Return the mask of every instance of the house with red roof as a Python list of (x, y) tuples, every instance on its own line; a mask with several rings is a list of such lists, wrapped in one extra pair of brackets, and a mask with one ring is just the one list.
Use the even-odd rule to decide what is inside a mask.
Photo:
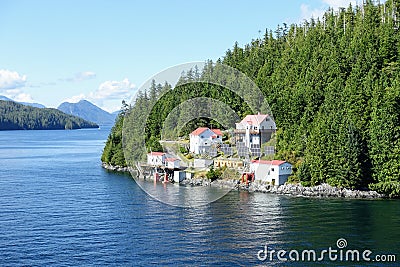
[(165, 159), (165, 167), (169, 169), (179, 169), (180, 167), (180, 160), (176, 158), (170, 157)]
[(272, 133), (276, 132), (276, 125), (272, 117), (267, 114), (262, 114), (258, 113), (257, 115), (248, 115), (240, 122), (236, 124), (236, 128), (234, 132), (235, 134), (236, 142), (241, 142), (245, 143), (245, 146), (249, 148), (256, 145), (259, 147), (264, 143), (270, 141)]
[(169, 154), (167, 154), (163, 152), (151, 152), (147, 154), (147, 164), (153, 166), (159, 167), (163, 166), (169, 169), (179, 169), (180, 167), (180, 160), (176, 158)]
[(189, 135), (190, 141), (190, 152), (195, 154), (199, 154), (206, 153), (210, 149), (213, 144), (222, 143), (222, 135), (223, 135), (220, 129), (210, 129), (206, 127), (200, 127), (195, 130)]
[(255, 181), (259, 181), (266, 182), (272, 185), (281, 185), (287, 182), (288, 178), (292, 172), (292, 165), (286, 161), (276, 160), (269, 161), (267, 160), (252, 160), (250, 163), (250, 173), (254, 174)]
[(154, 166), (164, 166), (166, 157), (166, 153), (162, 152), (151, 152), (147, 154), (147, 164)]

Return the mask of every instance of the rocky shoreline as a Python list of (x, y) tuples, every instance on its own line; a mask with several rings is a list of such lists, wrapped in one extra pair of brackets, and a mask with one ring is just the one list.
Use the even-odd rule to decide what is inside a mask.
[(309, 187), (302, 186), (301, 184), (286, 184), (278, 186), (272, 186), (268, 184), (255, 182), (250, 184), (251, 185), (238, 184), (236, 180), (216, 180), (211, 182), (207, 179), (198, 179), (194, 178), (189, 180), (184, 180), (183, 185), (200, 186), (208, 186), (224, 188), (232, 188), (251, 192), (272, 193), (272, 194), (285, 195), (300, 197), (340, 198), (363, 199), (377, 199), (386, 198), (386, 196), (375, 191), (365, 190), (366, 191), (358, 190), (354, 190), (334, 187), (327, 184), (323, 184)]
[[(309, 187), (302, 186), (301, 184), (286, 184), (278, 186), (272, 186), (266, 183), (254, 182), (248, 185), (240, 184), (234, 179), (219, 179), (212, 182), (206, 178), (193, 178), (184, 180), (181, 184), (183, 186), (207, 186), (223, 188), (229, 188), (253, 192), (270, 193), (274, 194), (300, 197), (335, 198), (366, 199), (379, 199), (386, 198), (386, 195), (380, 194), (375, 191), (365, 190), (356, 190), (334, 187), (327, 184), (323, 184)], [(114, 166), (106, 163), (102, 163), (102, 167), (108, 170), (119, 172), (129, 172), (132, 170), (130, 167)]]
[(129, 172), (133, 169), (129, 167), (117, 166), (111, 165), (107, 163), (102, 162), (102, 167), (107, 170), (118, 172)]
[(385, 198), (386, 196), (375, 191), (365, 190), (354, 190), (330, 186), (330, 185), (325, 183), (320, 185), (308, 187), (303, 186), (300, 184), (285, 184), (280, 186), (276, 186), (264, 185), (255, 183), (249, 186), (249, 191), (261, 192), (266, 193), (272, 193), (284, 195), (300, 196), (307, 197), (329, 197), (342, 198), (365, 199), (376, 199)]

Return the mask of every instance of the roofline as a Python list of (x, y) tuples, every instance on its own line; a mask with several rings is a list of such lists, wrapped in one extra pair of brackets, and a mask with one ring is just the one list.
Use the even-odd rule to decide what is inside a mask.
[[(275, 166), (279, 166), (283, 164), (288, 163), (287, 161), (275, 160), (270, 161), (266, 160), (252, 160), (251, 163), (260, 164), (267, 164)], [(276, 163), (273, 162), (275, 161)], [(279, 164), (276, 164), (277, 163)]]

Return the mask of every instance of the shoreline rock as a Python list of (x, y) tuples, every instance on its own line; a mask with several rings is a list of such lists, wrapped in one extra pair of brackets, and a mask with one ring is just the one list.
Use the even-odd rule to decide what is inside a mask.
[(343, 188), (334, 187), (329, 185), (325, 183), (320, 185), (309, 187), (302, 186), (301, 184), (286, 184), (278, 186), (273, 186), (265, 184), (259, 183), (253, 183), (247, 188), (251, 192), (256, 192), (271, 193), (283, 195), (298, 196), (323, 198), (321, 197), (330, 198), (338, 198), (361, 199), (378, 199), (387, 198), (387, 196), (383, 194), (380, 194), (375, 191), (368, 190), (364, 191), (360, 190), (354, 190)]
[(111, 171), (120, 172), (129, 172), (133, 169), (129, 167), (117, 166), (111, 165), (107, 163), (102, 162), (102, 166), (103, 168)]
[[(234, 179), (218, 179), (212, 182), (206, 178), (192, 178), (190, 179), (186, 179), (179, 184), (183, 186), (208, 186), (222, 188), (228, 188), (252, 192), (269, 193), (273, 194), (300, 197), (331, 198), (365, 199), (380, 199), (387, 198), (385, 194), (380, 194), (375, 191), (367, 190), (366, 191), (360, 190), (354, 190), (343, 188), (334, 187), (325, 183), (320, 185), (309, 187), (302, 186), (301, 184), (286, 184), (278, 186), (272, 186), (272, 185), (256, 181), (248, 185), (238, 184), (238, 180)], [(131, 167), (114, 166), (103, 162), (102, 167), (108, 170), (119, 172), (129, 172), (133, 170)]]
[(226, 180), (219, 179), (212, 182), (205, 178), (193, 178), (188, 180), (184, 180), (181, 184), (183, 186), (209, 186), (214, 187), (235, 189), (244, 191), (266, 193), (299, 197), (333, 198), (363, 199), (380, 199), (387, 198), (385, 194), (380, 194), (375, 191), (367, 190), (366, 191), (360, 190), (354, 190), (343, 188), (334, 187), (325, 183), (320, 185), (309, 187), (302, 186), (301, 184), (286, 184), (278, 186), (274, 186), (264, 183), (255, 182), (247, 186), (243, 184), (238, 184), (236, 180), (232, 179)]

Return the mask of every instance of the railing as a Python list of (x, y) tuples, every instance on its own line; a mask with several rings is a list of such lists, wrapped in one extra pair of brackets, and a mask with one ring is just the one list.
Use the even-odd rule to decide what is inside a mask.
[[(246, 132), (246, 130), (243, 130), (238, 129), (234, 130), (234, 133), (239, 134), (245, 134)], [(250, 130), (250, 134), (259, 134), (260, 132), (261, 131), (255, 130)]]

